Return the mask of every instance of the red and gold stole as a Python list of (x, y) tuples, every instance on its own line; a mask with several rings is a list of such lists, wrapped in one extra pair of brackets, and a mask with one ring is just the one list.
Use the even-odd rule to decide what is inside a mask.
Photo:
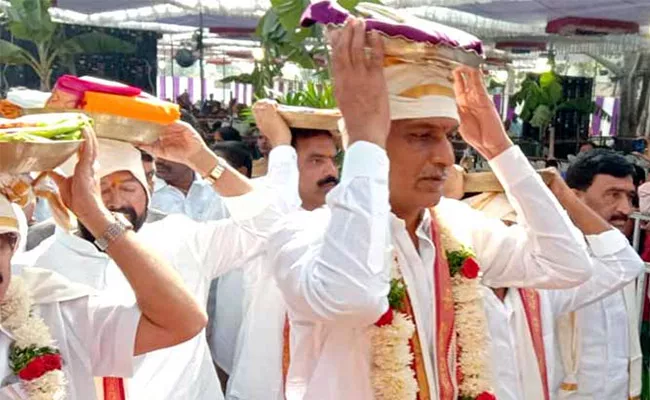
[(124, 386), (124, 382), (123, 378), (107, 377), (102, 378), (103, 388), (104, 400), (124, 400), (126, 399)]
[(544, 393), (544, 400), (550, 400), (548, 376), (542, 328), (541, 306), (539, 293), (533, 289), (519, 289), (520, 298), (522, 302), (532, 341), (537, 360)]
[(436, 253), (433, 272), (434, 274), (436, 321), (436, 361), (438, 374), (439, 390), (439, 400), (453, 400), (455, 395), (454, 380), (455, 376), (450, 365), (450, 361), (452, 353), (452, 346), (455, 329), (455, 315), (454, 302), (451, 277), (446, 255), (441, 241), (440, 230), (432, 209), (432, 217), (431, 232), (435, 247)]
[[(437, 398), (441, 400), (454, 400), (455, 392), (454, 381), (455, 375), (452, 371), (451, 361), (455, 314), (451, 278), (446, 256), (440, 237), (440, 230), (437, 225), (436, 220), (432, 215), (431, 231), (436, 250), (436, 254), (433, 269), (436, 298), (435, 297), (436, 317), (436, 362), (438, 374), (439, 390), (439, 397), (431, 395), (423, 357), (422, 343), (416, 327), (414, 335), (410, 342), (413, 358), (412, 367), (415, 373), (419, 389), (417, 400), (431, 400)], [(283, 381), (286, 389), (286, 381), (290, 364), (290, 325), (287, 317), (285, 324), (283, 334), (284, 341), (283, 346)], [(410, 298), (407, 291), (402, 312), (410, 316), (417, 327)]]

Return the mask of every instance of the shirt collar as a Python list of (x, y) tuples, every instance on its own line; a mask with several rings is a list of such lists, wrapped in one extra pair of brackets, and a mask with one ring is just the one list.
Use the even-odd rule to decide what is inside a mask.
[[(429, 209), (424, 209), (422, 217), (420, 223), (416, 231), (418, 238), (427, 240), (432, 241), (431, 234), (431, 214)], [(391, 213), (391, 229), (394, 231), (399, 231), (406, 230), (406, 226), (405, 221), (396, 216), (395, 214)]]
[[(161, 179), (156, 176), (154, 179), (154, 193), (162, 190), (168, 187), (173, 189), (178, 190), (178, 189), (170, 185), (165, 181)], [(192, 187), (192, 186), (196, 185), (201, 186), (211, 186), (210, 182), (200, 177), (199, 174), (194, 173), (194, 179), (190, 188), (190, 192)]]

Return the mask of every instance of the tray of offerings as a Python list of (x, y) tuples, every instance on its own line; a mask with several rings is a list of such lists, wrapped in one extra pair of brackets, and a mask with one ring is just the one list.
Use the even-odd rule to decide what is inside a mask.
[(77, 113), (53, 113), (51, 114), (37, 114), (24, 116), (16, 119), (0, 119), (0, 173), (16, 174), (37, 171), (46, 171), (54, 169), (65, 161), (76, 152), (83, 141), (82, 130), (86, 125), (91, 124), (91, 120), (83, 114)]

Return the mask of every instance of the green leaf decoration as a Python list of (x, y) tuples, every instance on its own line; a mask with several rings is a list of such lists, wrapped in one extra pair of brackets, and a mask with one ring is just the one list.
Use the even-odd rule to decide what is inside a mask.
[(28, 365), (35, 358), (48, 354), (54, 355), (55, 354), (59, 354), (58, 350), (52, 347), (39, 347), (33, 346), (26, 348), (22, 348), (12, 345), (10, 351), (9, 360), (11, 369), (16, 375)]
[(388, 296), (389, 305), (391, 309), (398, 310), (402, 310), (405, 305), (406, 291), (406, 287), (405, 283), (401, 280), (393, 279), (390, 284), (390, 290)]
[(463, 247), (459, 250), (446, 252), (448, 264), (450, 271), (450, 276), (453, 277), (458, 274), (461, 270), (465, 261), (469, 258), (475, 257), (474, 253), (466, 247)]

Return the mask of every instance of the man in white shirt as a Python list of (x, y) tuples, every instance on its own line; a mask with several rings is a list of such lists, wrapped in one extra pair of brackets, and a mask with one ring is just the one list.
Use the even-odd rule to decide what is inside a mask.
[[(433, 399), (454, 400), (466, 392), (475, 397), (494, 398), (483, 378), (478, 392), (457, 379), (457, 370), (470, 366), (457, 361), (458, 348), (452, 345), (456, 316), (448, 270), (431, 267), (448, 264), (442, 250), (453, 250), (439, 240), (440, 224), (446, 217), (448, 230), (476, 254), (483, 281), (525, 287), (563, 288), (579, 285), (591, 276), (590, 261), (584, 245), (572, 233), (573, 226), (520, 150), (511, 143), (482, 81), (481, 72), (467, 67), (453, 71), (454, 88), (450, 87), (451, 73), (436, 70), (439, 64), (395, 64), (395, 59), (384, 60), (382, 41), (376, 31), (367, 34), (364, 22), (350, 17), (343, 28), (331, 33), (334, 86), (349, 138), (340, 184), (327, 195), (328, 209), (292, 214), (270, 241), (270, 255), (279, 286), (288, 305), (291, 328), (291, 360), (285, 387), (287, 399), (323, 400), (344, 399), (370, 400), (403, 388), (392, 374), (379, 375), (373, 354), (381, 353), (367, 336), (391, 310), (388, 293), (408, 298), (419, 344), (413, 344), (416, 372), (402, 371), (402, 376)], [(522, 218), (521, 226), (508, 228), (453, 200), (440, 199), (446, 172), (455, 159), (450, 139), (456, 132), (460, 121), (460, 135), (488, 160)], [(403, 279), (404, 290), (401, 295), (391, 289), (391, 279)], [(488, 344), (479, 345), (472, 362), (482, 359)], [(482, 338), (485, 326), (467, 333)], [(384, 347), (390, 357), (405, 360)], [(464, 41), (468, 35), (454, 31)], [(430, 208), (437, 205), (434, 216)]]
[[(265, 254), (261, 254), (243, 270), (244, 321), (238, 335), (235, 358), (226, 393), (226, 399), (231, 400), (283, 399), (282, 365), (283, 345), (283, 332), (287, 310), (281, 293), (275, 281), (270, 263)], [(326, 196), (338, 183), (339, 176), (335, 158), (338, 152), (335, 140), (329, 131), (302, 129), (290, 129), (277, 112), (275, 103), (261, 100), (252, 107), (257, 125), (263, 134), (268, 135), (276, 131), (283, 131), (292, 136), (292, 145), (296, 150), (298, 158), (299, 182), (299, 193), (303, 210), (313, 210), (324, 206)]]
[[(565, 371), (561, 398), (602, 400), (636, 398), (641, 395), (641, 379), (642, 357), (640, 349), (638, 330), (639, 311), (636, 306), (636, 287), (633, 283), (611, 295), (577, 311), (575, 317), (575, 322), (571, 327), (571, 336), (575, 336), (577, 352), (572, 356), (563, 350), (563, 356), (575, 371)], [(596, 149), (591, 151), (581, 153), (568, 169), (566, 176), (567, 183), (582, 201), (613, 226), (622, 231), (633, 209), (632, 200), (635, 195), (634, 175), (636, 169), (623, 156), (606, 149)]]
[[(573, 318), (557, 320), (562, 315), (577, 310), (601, 299), (620, 289), (638, 276), (643, 268), (643, 263), (622, 233), (615, 229), (597, 213), (580, 200), (557, 173), (550, 186), (562, 205), (586, 239), (593, 262), (593, 275), (588, 281), (573, 289), (555, 290), (538, 290), (510, 288), (484, 289), (485, 305), (491, 337), (491, 346), (494, 380), (497, 398), (501, 400), (552, 399), (561, 398), (560, 387), (566, 385), (565, 377), (576, 374), (571, 369), (572, 361), (563, 365), (567, 357), (573, 357), (577, 342), (572, 338), (563, 338), (564, 325), (574, 325)], [(512, 207), (505, 201), (500, 201), (500, 206), (483, 203), (480, 208), (489, 215), (501, 219), (508, 218), (513, 212)]]
[[(10, 263), (20, 237), (27, 232), (18, 230), (19, 210), (0, 195), (0, 317), (2, 324), (0, 331), (0, 353), (7, 360), (0, 364), (0, 400), (56, 398), (65, 398), (69, 400), (96, 400), (94, 376), (132, 376), (135, 366), (135, 357), (183, 342), (198, 334), (204, 328), (207, 318), (204, 312), (168, 263), (140, 242), (130, 228), (103, 205), (94, 165), (98, 145), (93, 133), (87, 130), (74, 175), (68, 179), (56, 177), (64, 203), (99, 240), (131, 285), (137, 302), (117, 301), (86, 286), (73, 283), (50, 271), (25, 266), (20, 274), (12, 276)], [(23, 356), (32, 353), (29, 359), (22, 359), (26, 369), (12, 371), (8, 357), (13, 357), (14, 369), (21, 349)], [(57, 352), (62, 360), (57, 363), (44, 363), (42, 357), (56, 358)], [(30, 317), (30, 313), (40, 316), (44, 324)], [(36, 352), (32, 346), (50, 348)], [(35, 393), (40, 387), (45, 392)]]
[[(289, 146), (290, 138), (273, 137), (275, 147), (271, 156), (271, 166), (268, 187), (278, 191), (261, 187), (254, 189), (248, 181), (210, 151), (197, 133), (188, 125), (180, 122), (170, 126), (157, 143), (142, 148), (157, 157), (186, 162), (202, 176), (207, 176), (226, 201), (231, 201), (231, 219), (201, 223), (195, 222), (182, 215), (171, 215), (159, 222), (143, 225), (147, 210), (148, 194), (139, 152), (129, 144), (102, 139), (99, 160), (103, 200), (109, 209), (126, 214), (139, 230), (138, 237), (158, 250), (175, 268), (201, 304), (206, 304), (209, 285), (213, 279), (243, 264), (243, 256), (264, 243), (260, 238), (287, 210), (283, 198), (297, 191), (297, 173), (295, 151)], [(149, 355), (143, 359), (133, 378), (126, 382), (127, 396), (134, 399), (148, 398), (163, 399), (207, 399), (222, 398), (222, 393), (211, 359), (204, 332), (181, 346)], [(76, 281), (129, 298), (132, 294), (110, 257), (99, 251), (88, 240), (92, 235), (80, 224), (81, 237), (59, 230), (54, 238), (43, 243), (30, 257), (39, 257), (37, 261)], [(52, 260), (67, 260), (57, 265)]]

